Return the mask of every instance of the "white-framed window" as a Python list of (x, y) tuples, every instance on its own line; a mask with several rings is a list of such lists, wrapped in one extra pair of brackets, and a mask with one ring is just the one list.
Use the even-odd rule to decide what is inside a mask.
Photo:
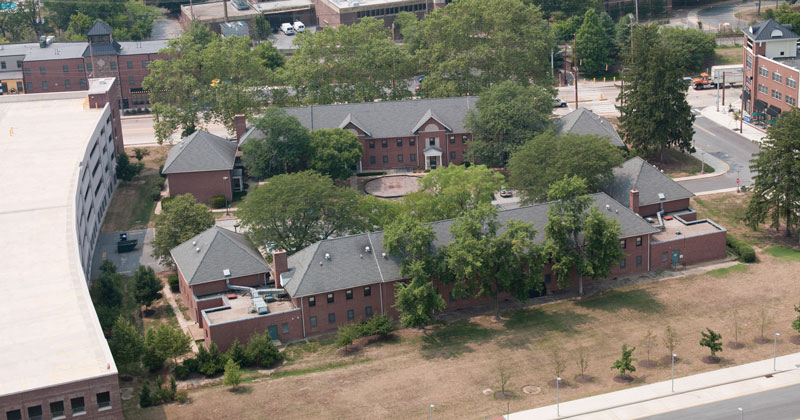
[(781, 83), (783, 78), (782, 79), (782, 75), (776, 71), (772, 73), (772, 79), (777, 82)]
[(765, 85), (759, 84), (758, 89), (760, 93), (764, 93), (765, 94), (769, 93), (769, 89)]
[(752, 61), (752, 56), (748, 55), (746, 55), (746, 67), (748, 70), (752, 69), (752, 65), (753, 59)]
[(767, 68), (762, 66), (762, 67), (759, 68), (759, 75), (762, 76), (769, 76), (769, 72), (768, 72)]
[(776, 90), (772, 90), (771, 92), (771, 96), (774, 98), (779, 100), (782, 99), (782, 93)]
[(793, 88), (797, 88), (797, 81), (789, 77), (787, 77), (786, 80), (786, 85), (789, 87)]
[(786, 97), (785, 95), (785, 102), (790, 105), (795, 106), (796, 104), (796, 99), (792, 97), (787, 95)]

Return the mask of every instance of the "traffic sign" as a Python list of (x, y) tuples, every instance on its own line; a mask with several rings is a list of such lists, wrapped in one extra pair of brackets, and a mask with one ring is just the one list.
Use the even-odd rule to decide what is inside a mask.
[(738, 177), (736, 180), (737, 185), (738, 184), (740, 183), (740, 179)]

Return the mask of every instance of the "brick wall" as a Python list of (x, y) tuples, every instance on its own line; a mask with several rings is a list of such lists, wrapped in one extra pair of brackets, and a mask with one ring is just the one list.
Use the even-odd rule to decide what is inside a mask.
[[(106, 376), (59, 385), (17, 394), (0, 396), (0, 415), (4, 420), (8, 412), (17, 409), (21, 411), (23, 419), (28, 419), (27, 408), (39, 405), (42, 407), (43, 418), (48, 419), (52, 418), (50, 410), (50, 403), (61, 401), (64, 405), (66, 418), (95, 419), (122, 419), (122, 405), (120, 395), (118, 377), (116, 373)], [(72, 415), (71, 398), (84, 398), (85, 412), (77, 417)], [(97, 403), (97, 393), (109, 392), (111, 399), (111, 407), (100, 410)]]
[[(361, 163), (363, 171), (375, 171), (406, 168), (417, 169), (424, 169), (426, 164), (423, 150), (428, 147), (430, 138), (435, 138), (436, 143), (442, 150), (441, 165), (446, 166), (451, 163), (459, 165), (465, 161), (465, 152), (467, 148), (467, 144), (471, 139), (471, 133), (447, 133), (443, 130), (425, 132), (415, 136), (410, 136), (386, 138), (367, 138), (359, 131), (358, 138), (362, 145), (363, 150)], [(402, 155), (402, 162), (399, 161), (398, 155)], [(456, 155), (451, 159), (451, 152)]]
[[(230, 171), (210, 171), (206, 172), (198, 172), (169, 174), (167, 177), (170, 196), (174, 196), (191, 193), (199, 203), (207, 203), (211, 197), (218, 195), (224, 195), (228, 201), (232, 201), (232, 184)], [(224, 180), (223, 177), (228, 177), (228, 180)]]
[(277, 327), (278, 339), (284, 342), (296, 341), (303, 338), (301, 312), (299, 308), (293, 310), (268, 314), (227, 323), (214, 325), (205, 325), (203, 328), (206, 334), (206, 344), (213, 342), (224, 352), (231, 346), (234, 340), (238, 339), (244, 345), (253, 334), (263, 334), (272, 326)]
[[(651, 249), (651, 270), (667, 269), (671, 267), (672, 252), (677, 249), (684, 258), (680, 260), (680, 265), (690, 265), (724, 258), (726, 255), (726, 231), (719, 231), (702, 235), (681, 238), (663, 242), (653, 242)], [(666, 262), (664, 259), (664, 253), (666, 253)]]
[(115, 150), (117, 154), (122, 153), (124, 149), (124, 140), (121, 127), (120, 108), (120, 102), (119, 79), (115, 78), (112, 86), (106, 93), (100, 94), (92, 94), (88, 95), (89, 103), (90, 107), (104, 107), (107, 102), (110, 106), (111, 110), (111, 116), (112, 136), (114, 140)]
[[(142, 89), (142, 83), (145, 76), (149, 75), (150, 71), (148, 67), (149, 63), (157, 59), (167, 59), (168, 57), (162, 54), (133, 54), (118, 56), (119, 79), (120, 77), (122, 95), (128, 107), (134, 107), (149, 104), (149, 94), (132, 94), (130, 89)], [(129, 69), (129, 62), (131, 67)]]
[[(209, 300), (197, 301), (196, 297), (228, 291), (225, 280), (205, 283), (189, 286), (185, 280), (179, 266), (178, 271), (180, 293), (184, 301), (188, 306), (190, 315), (195, 322), (201, 323), (200, 314), (200, 310), (220, 306), (222, 305)], [(234, 285), (247, 286), (253, 286), (264, 285), (265, 279), (265, 273), (246, 276), (231, 278), (230, 283)]]
[[(373, 315), (381, 315), (381, 288), (383, 288), (384, 308), (388, 307), (387, 303), (393, 303), (393, 288), (391, 288), (391, 300), (385, 295), (389, 285), (376, 283), (366, 286), (361, 286), (350, 289), (331, 292), (333, 296), (333, 303), (328, 303), (326, 294), (307, 296), (301, 298), (307, 335), (310, 336), (335, 331), (341, 325), (351, 322), (366, 319), (366, 308), (371, 306)], [(312, 328), (311, 317), (317, 317), (317, 326)], [(348, 310), (353, 310), (353, 320), (348, 320)], [(347, 300), (347, 290), (352, 291), (352, 299)], [(365, 287), (369, 287), (370, 296), (365, 296)], [(334, 315), (333, 322), (329, 322), (329, 313)], [(316, 305), (311, 306), (310, 300), (313, 296)]]
[[(80, 81), (82, 80), (87, 83), (87, 76), (83, 69), (84, 61), (81, 57), (73, 59), (46, 60), (40, 61), (23, 61), (23, 77), (25, 84), (26, 93), (38, 93), (71, 91), (88, 90), (88, 84), (81, 85)], [(43, 82), (47, 82), (47, 89), (43, 89)], [(64, 71), (64, 66), (67, 66), (67, 72)], [(41, 68), (46, 71), (42, 75)], [(67, 87), (67, 81), (69, 81), (69, 87)], [(82, 67), (79, 71), (79, 65)]]
[[(796, 106), (787, 103), (785, 97), (788, 95), (796, 101), (798, 100), (798, 87), (787, 87), (787, 78), (791, 77), (795, 81), (796, 86), (800, 86), (800, 75), (797, 70), (776, 63), (761, 56), (757, 56), (754, 62), (753, 76), (753, 82), (751, 86), (752, 100), (759, 99), (784, 111), (790, 110)], [(774, 81), (772, 78), (774, 72), (778, 72), (781, 76), (781, 82)], [(773, 98), (772, 93), (773, 89), (781, 93), (781, 99)], [(762, 66), (767, 69), (768, 75), (764, 76), (760, 75), (759, 70)], [(767, 89), (767, 93), (763, 93), (759, 91), (759, 85), (764, 85)], [(773, 119), (770, 115), (769, 119)]]
[[(664, 210), (666, 213), (680, 211), (686, 209), (690, 207), (690, 198), (685, 199), (666, 201), (663, 204)], [(653, 216), (657, 214), (661, 207), (660, 203), (653, 204), (644, 206), (640, 206), (639, 214), (643, 217)]]

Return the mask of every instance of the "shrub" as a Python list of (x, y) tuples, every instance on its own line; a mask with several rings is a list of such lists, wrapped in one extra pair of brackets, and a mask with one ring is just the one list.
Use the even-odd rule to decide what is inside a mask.
[(150, 389), (149, 382), (145, 381), (143, 384), (139, 394), (139, 403), (142, 408), (145, 408), (153, 405), (153, 397)]
[(163, 367), (165, 362), (165, 358), (159, 355), (154, 349), (149, 346), (146, 346), (142, 359), (142, 363), (151, 371), (155, 371)]
[(191, 372), (189, 368), (187, 366), (183, 365), (179, 365), (175, 367), (175, 374), (178, 379), (182, 380), (186, 379)]
[(394, 324), (392, 318), (384, 314), (375, 316), (363, 323), (365, 335), (379, 335), (383, 337), (390, 335), (394, 330)]
[(225, 208), (227, 203), (225, 197), (221, 195), (216, 195), (218, 196), (214, 196), (209, 199), (209, 204), (211, 208), (218, 209)]
[(335, 346), (338, 348), (344, 347), (346, 348), (352, 344), (354, 340), (360, 337), (360, 330), (359, 332), (356, 324), (348, 324), (339, 326), (337, 333), (337, 337), (335, 341)]
[(199, 370), (199, 363), (197, 359), (195, 358), (188, 358), (183, 361), (182, 365), (188, 368), (189, 372), (198, 372)]
[(756, 257), (754, 249), (750, 245), (734, 236), (728, 233), (726, 237), (726, 241), (727, 245), (735, 254), (739, 256), (739, 260), (746, 263), (752, 263), (756, 261)]
[(278, 350), (267, 333), (262, 334), (255, 334), (250, 337), (245, 352), (245, 356), (248, 366), (259, 366), (265, 368), (269, 367), (282, 360), (283, 356)]
[(225, 362), (224, 357), (215, 343), (212, 343), (207, 351), (204, 347), (200, 348), (197, 355), (198, 367), (199, 372), (206, 376), (212, 376), (224, 370)]
[(229, 349), (226, 353), (227, 358), (231, 360), (240, 366), (244, 366), (247, 362), (245, 345), (244, 347), (238, 340), (238, 338), (236, 338)]
[(118, 155), (116, 159), (117, 167), (116, 174), (117, 178), (126, 181), (131, 181), (135, 176), (139, 174), (143, 168), (143, 164), (139, 163), (131, 163), (127, 154), (123, 152)]
[(179, 278), (177, 274), (173, 274), (168, 277), (168, 282), (170, 289), (174, 292), (179, 292)]
[(165, 185), (166, 185), (166, 179), (162, 177), (159, 177), (157, 181), (157, 184), (159, 188), (159, 191), (163, 190)]
[(158, 173), (162, 178), (166, 179), (166, 174), (163, 174), (164, 165), (163, 164), (159, 166)]
[(185, 390), (179, 390), (176, 395), (176, 396), (175, 400), (180, 403), (182, 404), (187, 402), (188, 400), (188, 392)]

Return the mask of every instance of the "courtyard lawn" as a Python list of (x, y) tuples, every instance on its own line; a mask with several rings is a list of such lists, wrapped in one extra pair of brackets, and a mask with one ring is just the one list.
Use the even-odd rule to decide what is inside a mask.
[(731, 46), (717, 47), (715, 50), (715, 59), (714, 61), (715, 65), (721, 65), (740, 64), (742, 61), (743, 51), (742, 53), (743, 48), (740, 44), (736, 46)]
[[(145, 157), (142, 161), (145, 166), (141, 173), (129, 182), (123, 181), (119, 183), (107, 212), (101, 231), (106, 232), (112, 232), (146, 228), (151, 226), (151, 220), (154, 215), (154, 210), (156, 203), (151, 196), (154, 187), (158, 182), (160, 178), (158, 171), (159, 166), (164, 163), (169, 148), (165, 146), (143, 147), (150, 151), (150, 155)], [(126, 149), (132, 163), (137, 162), (133, 155), (132, 149)]]
[[(696, 175), (701, 174), (701, 169), (702, 161), (688, 153), (685, 153), (675, 149), (667, 149), (664, 154), (665, 163), (661, 163), (656, 159), (647, 160), (651, 163), (656, 164), (659, 168), (663, 169), (666, 174), (673, 178)], [(710, 173), (714, 172), (714, 168), (707, 164), (704, 164), (705, 173)]]
[[(494, 322), (488, 306), (486, 315), (417, 330), (400, 330), (393, 341), (362, 346), (345, 357), (333, 346), (329, 338), (288, 346), (289, 361), (270, 377), (267, 371), (250, 381), (247, 395), (232, 394), (222, 385), (203, 386), (190, 392), (191, 404), (169, 405), (141, 410), (126, 404), (126, 419), (193, 419), (197, 418), (246, 419), (281, 417), (391, 419), (426, 418), (430, 404), (435, 404), (436, 419), (485, 419), (505, 412), (507, 400), (495, 400), (491, 391), (498, 389), (499, 365), (512, 372), (508, 386), (517, 396), (509, 401), (512, 412), (555, 403), (555, 390), (550, 384), (556, 375), (551, 357), (555, 348), (567, 362), (560, 396), (563, 401), (670, 379), (668, 352), (662, 343), (665, 328), (669, 323), (678, 335), (676, 376), (682, 376), (772, 357), (772, 343), (758, 344), (753, 341), (760, 335), (758, 312), (766, 307), (772, 320), (766, 334), (782, 333), (777, 349), (779, 355), (800, 351), (800, 347), (788, 341), (798, 334), (790, 328), (800, 287), (795, 274), (800, 268), (800, 260), (790, 248), (772, 248), (772, 252), (759, 252), (759, 263), (719, 268), (700, 274), (617, 289), (580, 300), (563, 301), (504, 313), (502, 322)], [(736, 218), (742, 211), (746, 194), (695, 198), (700, 217), (709, 216), (743, 237), (745, 228)], [(622, 343), (638, 347), (632, 356), (639, 360), (632, 385), (616, 383), (611, 365), (620, 356)], [(698, 344), (700, 332), (708, 327), (722, 334), (724, 346), (720, 365), (708, 365), (700, 360), (709, 352)], [(589, 353), (588, 383), (578, 382), (577, 351), (582, 346)], [(736, 310), (743, 326), (740, 336), (743, 349), (732, 349), (732, 310)], [(650, 355), (655, 367), (643, 367), (648, 356), (639, 342), (650, 330), (658, 337)], [(767, 246), (782, 243), (775, 231), (762, 231), (748, 238)], [(521, 391), (526, 384), (541, 387), (541, 393), (532, 396)]]

